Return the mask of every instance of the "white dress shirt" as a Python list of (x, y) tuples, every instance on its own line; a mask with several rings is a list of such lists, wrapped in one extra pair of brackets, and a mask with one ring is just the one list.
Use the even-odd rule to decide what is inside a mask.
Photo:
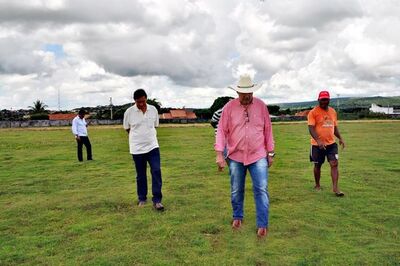
[(77, 135), (80, 136), (88, 136), (87, 128), (87, 124), (85, 118), (81, 119), (79, 118), (81, 117), (77, 116), (73, 119), (72, 124), (72, 131), (75, 136)]
[(134, 105), (126, 110), (124, 114), (123, 126), (125, 130), (130, 129), (129, 136), (129, 145), (131, 154), (142, 154), (147, 153), (154, 149), (159, 147), (157, 139), (157, 133), (155, 128), (159, 126), (159, 118), (157, 109), (151, 105), (147, 105), (147, 111), (144, 113)]

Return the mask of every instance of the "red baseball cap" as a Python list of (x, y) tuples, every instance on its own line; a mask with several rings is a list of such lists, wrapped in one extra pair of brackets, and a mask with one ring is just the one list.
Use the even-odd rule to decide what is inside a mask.
[(321, 91), (319, 94), (318, 100), (325, 99), (330, 99), (330, 93), (327, 91)]

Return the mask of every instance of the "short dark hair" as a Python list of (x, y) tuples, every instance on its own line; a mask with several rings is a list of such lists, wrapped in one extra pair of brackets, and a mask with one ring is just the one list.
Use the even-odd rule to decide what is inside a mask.
[(83, 115), (87, 113), (86, 112), (85, 109), (80, 109), (78, 113), (79, 115)]
[(134, 93), (134, 100), (136, 100), (144, 96), (147, 100), (147, 95), (144, 89), (137, 89)]

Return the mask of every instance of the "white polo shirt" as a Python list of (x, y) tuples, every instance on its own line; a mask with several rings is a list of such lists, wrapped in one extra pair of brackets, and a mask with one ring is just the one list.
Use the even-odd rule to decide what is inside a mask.
[(129, 136), (129, 145), (131, 154), (142, 154), (147, 153), (154, 149), (159, 147), (157, 139), (157, 135), (156, 128), (159, 124), (159, 118), (157, 109), (153, 106), (148, 104), (147, 107), (147, 111), (144, 113), (135, 105), (129, 108), (125, 111), (124, 116), (123, 125), (124, 129), (130, 129)]

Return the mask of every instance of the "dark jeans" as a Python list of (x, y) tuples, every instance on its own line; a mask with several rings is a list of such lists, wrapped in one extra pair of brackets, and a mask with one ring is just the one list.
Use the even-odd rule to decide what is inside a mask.
[(137, 183), (137, 192), (139, 201), (147, 201), (147, 189), (148, 191), (147, 182), (147, 163), (149, 163), (152, 177), (152, 191), (153, 197), (152, 199), (153, 203), (157, 203), (161, 202), (162, 198), (162, 194), (161, 190), (162, 186), (161, 167), (160, 158), (160, 153), (159, 148), (156, 148), (145, 154), (132, 154), (135, 165), (137, 175), (136, 179)]
[(86, 136), (80, 136), (80, 140), (77, 140), (77, 151), (78, 159), (79, 161), (83, 161), (82, 149), (83, 145), (85, 145), (87, 153), (87, 160), (92, 160), (92, 150), (90, 141), (88, 137)]

